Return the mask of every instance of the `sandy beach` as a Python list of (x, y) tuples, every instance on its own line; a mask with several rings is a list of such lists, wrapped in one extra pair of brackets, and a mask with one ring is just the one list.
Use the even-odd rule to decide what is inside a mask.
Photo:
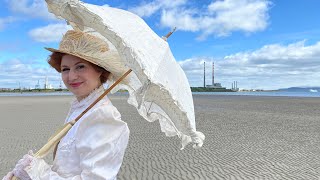
[[(194, 99), (197, 129), (207, 135), (204, 145), (201, 149), (195, 150), (189, 145), (184, 150), (180, 151), (180, 140), (176, 137), (168, 138), (160, 131), (159, 122), (149, 123), (139, 116), (135, 109), (127, 104), (125, 95), (113, 95), (109, 97), (122, 114), (122, 119), (128, 123), (131, 132), (129, 145), (120, 171), (117, 179), (124, 180), (178, 179), (189, 180), (213, 180), (217, 179), (268, 180), (286, 179), (295, 180), (307, 180), (320, 179), (320, 98), (276, 97), (242, 96), (205, 95), (195, 95)], [(47, 140), (62, 124), (67, 113), (72, 96), (48, 96), (46, 97), (0, 97), (0, 178), (2, 178), (29, 149), (36, 150), (43, 146)], [(51, 154), (45, 159), (50, 163), (52, 158)]]

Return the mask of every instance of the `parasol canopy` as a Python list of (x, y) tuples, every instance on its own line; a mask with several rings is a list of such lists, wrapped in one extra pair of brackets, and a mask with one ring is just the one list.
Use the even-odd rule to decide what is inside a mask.
[[(196, 130), (195, 118), (193, 100), (189, 83), (184, 72), (175, 60), (168, 43), (151, 30), (151, 28), (138, 16), (130, 12), (123, 10), (105, 6), (100, 6), (84, 3), (78, 0), (46, 0), (50, 12), (54, 14), (59, 18), (63, 18), (76, 30), (90, 32), (104, 39), (109, 44), (113, 45), (120, 57), (119, 61), (121, 69), (107, 69), (113, 75), (108, 83), (112, 83), (128, 70), (133, 70), (124, 80), (114, 88), (113, 92), (123, 89), (128, 90), (129, 94), (128, 103), (134, 106), (142, 117), (148, 121), (152, 122), (159, 120), (161, 131), (168, 136), (173, 136), (178, 135), (182, 140), (182, 150), (188, 143), (193, 142), (195, 148), (202, 146), (205, 136), (200, 132)], [(106, 67), (108, 62), (103, 66)]]

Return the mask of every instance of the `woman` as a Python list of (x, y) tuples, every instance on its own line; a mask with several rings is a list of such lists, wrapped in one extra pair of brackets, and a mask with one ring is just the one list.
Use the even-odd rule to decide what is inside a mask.
[[(88, 179), (92, 180), (107, 179), (115, 179), (121, 165), (129, 137), (129, 130), (126, 123), (121, 120), (120, 114), (107, 97), (105, 96), (76, 123), (63, 138), (58, 145), (55, 158), (52, 166), (48, 165), (44, 160), (33, 157), (31, 152), (24, 156), (17, 164), (14, 170), (7, 175), (4, 179), (11, 179), (13, 174), (22, 180), (27, 179)], [(72, 103), (69, 113), (66, 119), (66, 123), (74, 119), (80, 114), (105, 91), (102, 84), (108, 79), (109, 72), (105, 69), (109, 67), (101, 67), (95, 64), (101, 64), (98, 59), (104, 58), (105, 61), (115, 58), (108, 54), (109, 49), (106, 43), (102, 40), (90, 34), (71, 30), (65, 34), (58, 49), (46, 48), (53, 52), (48, 61), (51, 66), (61, 73), (62, 80), (68, 89), (74, 94), (76, 98)]]

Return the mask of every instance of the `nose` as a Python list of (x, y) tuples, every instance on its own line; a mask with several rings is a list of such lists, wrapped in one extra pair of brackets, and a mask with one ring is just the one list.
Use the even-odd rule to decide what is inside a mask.
[(76, 71), (71, 69), (70, 69), (69, 73), (68, 77), (69, 75), (69, 81), (72, 81), (77, 79), (78, 77), (78, 75)]

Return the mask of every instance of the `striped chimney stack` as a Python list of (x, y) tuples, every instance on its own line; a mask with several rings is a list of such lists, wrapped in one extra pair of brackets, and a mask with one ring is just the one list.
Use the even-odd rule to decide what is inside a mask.
[(214, 87), (214, 62), (212, 62), (212, 84)]

